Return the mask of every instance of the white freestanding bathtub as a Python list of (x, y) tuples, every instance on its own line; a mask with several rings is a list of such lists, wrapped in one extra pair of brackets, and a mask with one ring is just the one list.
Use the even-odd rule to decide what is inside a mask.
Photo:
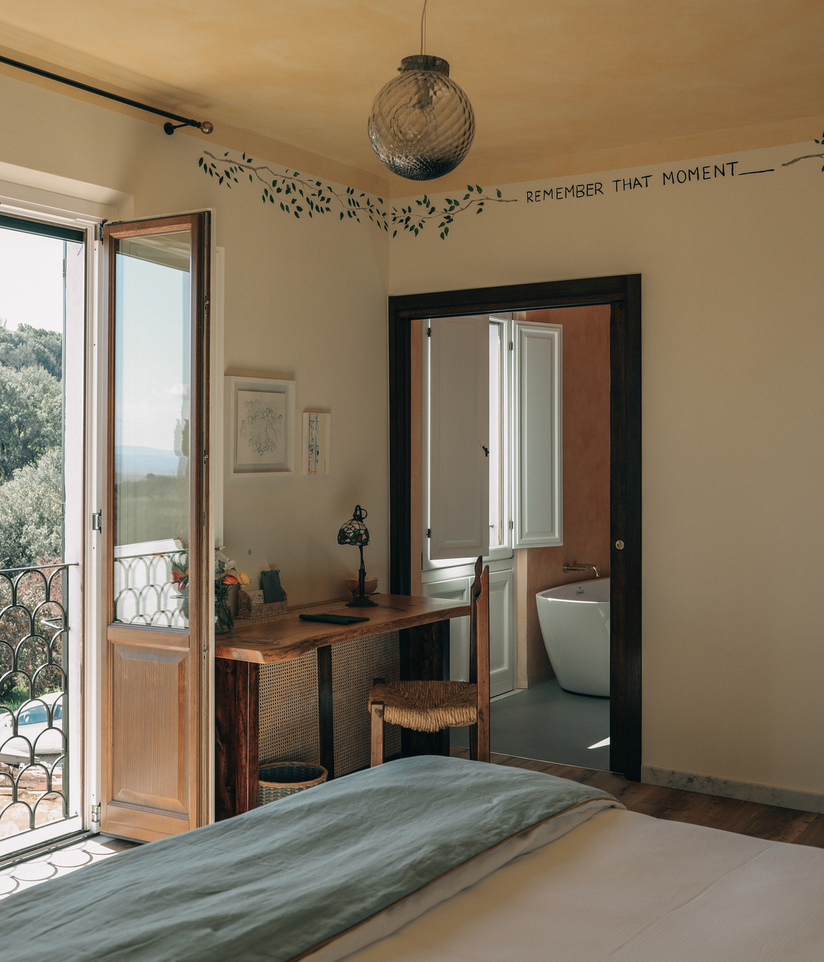
[(571, 692), (600, 696), (610, 696), (610, 578), (602, 578), (565, 585), (540, 592), (536, 596), (538, 615), (544, 643), (554, 671), (562, 688)]

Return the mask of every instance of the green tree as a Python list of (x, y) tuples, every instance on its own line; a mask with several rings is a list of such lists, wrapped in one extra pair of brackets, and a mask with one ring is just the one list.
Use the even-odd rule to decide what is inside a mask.
[(11, 479), (0, 486), (0, 569), (22, 567), (62, 560), (63, 548), (63, 470), (61, 449), (52, 448), (36, 463), (17, 469)]
[(21, 324), (16, 331), (6, 330), (6, 321), (0, 321), (0, 364), (18, 370), (27, 367), (42, 367), (58, 380), (62, 379), (62, 334)]
[(38, 460), (50, 448), (62, 445), (62, 393), (60, 381), (41, 367), (24, 367), (18, 370), (0, 364), (0, 482), (7, 481), (15, 470)]

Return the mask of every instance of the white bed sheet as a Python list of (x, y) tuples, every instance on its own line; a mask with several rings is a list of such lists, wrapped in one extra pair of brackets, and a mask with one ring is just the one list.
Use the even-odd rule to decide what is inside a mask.
[(598, 813), (566, 835), (537, 850), (521, 856), (403, 927), (398, 932), (346, 957), (348, 962), (548, 962), (822, 962), (824, 958), (824, 850), (758, 839), (610, 808)]

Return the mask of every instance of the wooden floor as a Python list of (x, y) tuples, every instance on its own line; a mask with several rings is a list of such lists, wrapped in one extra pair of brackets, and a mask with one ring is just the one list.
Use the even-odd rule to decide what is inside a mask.
[[(605, 790), (617, 798), (627, 809), (660, 818), (691, 823), (756, 837), (824, 848), (824, 815), (637, 783), (616, 774), (503, 755), (493, 754), (491, 759), (493, 763), (545, 772)], [(451, 754), (468, 758), (468, 750), (453, 748)]]

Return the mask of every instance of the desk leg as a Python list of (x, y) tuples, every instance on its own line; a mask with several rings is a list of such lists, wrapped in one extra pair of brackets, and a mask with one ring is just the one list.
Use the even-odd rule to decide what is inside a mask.
[(327, 645), (317, 648), (318, 698), (320, 763), (327, 771), (329, 780), (334, 779), (334, 748), (333, 715), (332, 666), (331, 645)]
[(216, 726), (215, 749), (215, 818), (220, 821), (257, 807), (259, 772), (259, 666), (253, 663), (217, 658), (215, 662), (216, 679), (215, 688), (215, 722)]
[[(449, 620), (444, 620), (399, 631), (400, 657), (400, 679), (405, 680), (443, 680), (449, 678)], [(403, 728), (401, 732), (401, 756), (428, 754), (450, 755), (449, 729), (433, 733), (418, 732)]]

